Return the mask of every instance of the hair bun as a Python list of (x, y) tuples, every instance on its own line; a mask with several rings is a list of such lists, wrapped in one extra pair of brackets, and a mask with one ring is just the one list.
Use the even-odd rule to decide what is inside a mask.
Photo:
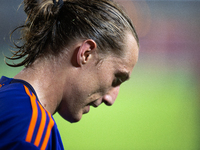
[(27, 20), (33, 22), (38, 19), (41, 21), (41, 20), (46, 21), (55, 17), (58, 13), (60, 9), (63, 5), (63, 0), (59, 0), (57, 3), (56, 0), (24, 0), (24, 10), (28, 17)]

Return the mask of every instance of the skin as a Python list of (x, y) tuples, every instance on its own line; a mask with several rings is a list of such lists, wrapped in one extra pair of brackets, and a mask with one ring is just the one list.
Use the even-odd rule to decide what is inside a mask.
[(132, 70), (136, 63), (138, 59), (138, 46), (132, 34), (127, 33), (126, 41), (124, 50), (125, 54), (123, 57), (117, 57), (111, 54), (104, 56), (102, 60), (98, 52), (96, 42), (90, 39), (82, 41), (77, 41), (72, 44), (68, 47), (66, 54), (62, 54), (59, 58), (52, 59), (51, 61), (42, 58), (35, 61), (31, 67), (26, 68), (19, 73), (13, 78), (24, 80), (28, 82), (32, 85), (36, 92), (40, 101), (44, 108), (52, 114), (57, 112), (66, 120), (70, 122), (76, 122), (81, 119), (83, 114), (88, 113), (90, 109), (90, 106), (97, 107), (102, 103), (104, 103), (110, 107), (115, 101), (117, 97), (121, 83), (125, 81), (130, 78)]

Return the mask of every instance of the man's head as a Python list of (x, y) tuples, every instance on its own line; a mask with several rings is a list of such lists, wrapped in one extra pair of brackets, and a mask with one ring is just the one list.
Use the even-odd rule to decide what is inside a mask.
[(130, 19), (126, 14), (116, 3), (111, 0), (64, 0), (63, 5), (55, 5), (52, 0), (24, 0), (24, 9), (28, 17), (25, 25), (20, 27), (23, 31), (22, 37), (23, 45), (17, 47), (20, 51), (16, 51), (11, 59), (26, 58), (20, 63), (12, 66), (20, 66), (25, 65), (28, 69), (37, 60), (47, 60), (50, 62), (56, 58), (58, 60), (67, 60), (65, 61), (60, 61), (65, 73), (65, 78), (62, 78), (63, 84), (63, 92), (59, 107), (56, 109), (62, 117), (71, 122), (75, 122), (80, 120), (83, 114), (88, 112), (91, 105), (96, 107), (103, 102), (108, 105), (113, 105), (119, 91), (120, 84), (129, 78), (132, 70), (138, 59), (138, 37)]
[(110, 107), (115, 101), (117, 97), (119, 90), (121, 84), (130, 78), (132, 70), (136, 63), (138, 59), (138, 46), (136, 41), (132, 34), (128, 32), (125, 37), (125, 41), (123, 51), (124, 51), (123, 56), (117, 56), (113, 54), (102, 55), (98, 53), (98, 50), (94, 41), (90, 39), (86, 40), (82, 42), (78, 42), (70, 49), (74, 49), (74, 53), (67, 55), (73, 60), (73, 64), (69, 62), (65, 64), (71, 64), (67, 68), (66, 77), (64, 81), (63, 79), (64, 85), (63, 96), (60, 104), (57, 110), (60, 115), (65, 119), (71, 122), (77, 122), (82, 118), (82, 114), (89, 112), (90, 106), (97, 107), (102, 103), (104, 103)]

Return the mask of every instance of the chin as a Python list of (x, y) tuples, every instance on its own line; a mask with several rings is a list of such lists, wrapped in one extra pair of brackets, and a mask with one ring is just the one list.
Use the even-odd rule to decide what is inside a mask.
[(71, 123), (75, 123), (80, 121), (82, 119), (80, 118), (72, 118), (67, 120), (66, 118), (65, 120), (69, 121)]
[(71, 123), (75, 123), (80, 121), (82, 117), (82, 114), (70, 115), (64, 115), (60, 113), (59, 113), (62, 118)]

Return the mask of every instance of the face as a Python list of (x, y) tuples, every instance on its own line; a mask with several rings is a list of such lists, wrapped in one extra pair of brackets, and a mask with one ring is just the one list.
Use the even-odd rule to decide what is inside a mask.
[[(63, 100), (62, 100), (58, 111), (61, 116), (65, 119), (71, 122), (75, 122), (79, 121), (82, 117), (82, 115), (89, 112), (91, 106), (98, 107), (102, 102), (109, 106), (113, 104), (115, 101), (119, 92), (120, 85), (128, 79), (129, 79), (133, 68), (136, 63), (138, 59), (138, 47), (136, 42), (134, 38), (131, 34), (128, 34), (125, 49), (125, 54), (122, 58), (111, 55), (107, 56), (98, 62), (98, 65), (94, 58), (93, 63), (85, 65), (82, 69), (78, 69), (76, 76), (71, 78), (71, 83), (67, 83), (66, 87), (70, 86), (70, 90), (67, 88), (64, 93)], [(92, 57), (90, 61), (92, 62)]]

